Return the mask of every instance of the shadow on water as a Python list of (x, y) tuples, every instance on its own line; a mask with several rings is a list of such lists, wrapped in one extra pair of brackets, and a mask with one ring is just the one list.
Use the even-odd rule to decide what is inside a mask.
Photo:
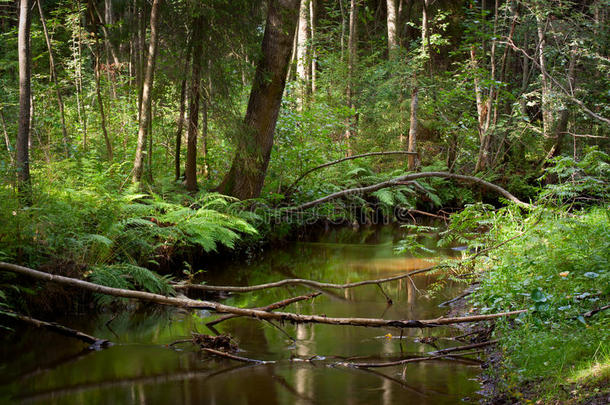
[[(274, 326), (251, 319), (236, 318), (219, 324), (217, 329), (234, 337), (243, 351), (240, 355), (263, 360), (276, 360), (275, 364), (245, 365), (211, 357), (196, 350), (189, 344), (166, 347), (172, 341), (190, 336), (191, 331), (210, 333), (204, 323), (214, 318), (208, 311), (189, 312), (170, 308), (148, 307), (137, 311), (94, 315), (64, 315), (59, 321), (115, 343), (111, 348), (95, 352), (84, 350), (83, 345), (48, 332), (24, 328), (0, 338), (0, 402), (48, 404), (114, 404), (118, 403), (175, 404), (213, 403), (288, 404), (339, 403), (362, 404), (391, 404), (405, 402), (421, 404), (451, 404), (476, 399), (478, 384), (475, 379), (480, 370), (476, 362), (437, 360), (375, 370), (352, 369), (332, 365), (341, 358), (360, 358), (383, 361), (409, 355), (419, 355), (436, 348), (416, 341), (419, 336), (435, 336), (438, 349), (455, 345), (450, 337), (459, 333), (449, 328), (404, 330), (401, 340), (397, 330), (306, 324), (298, 325), (286, 324)], [(385, 277), (430, 265), (438, 256), (426, 260), (395, 255), (393, 250), (402, 233), (399, 228), (385, 227), (357, 232), (347, 229), (333, 230), (308, 242), (295, 242), (282, 249), (271, 251), (252, 264), (236, 263), (205, 273), (209, 284), (245, 285), (262, 283), (293, 277), (340, 283)], [(435, 281), (433, 276), (424, 275), (387, 284), (383, 288), (395, 304), (390, 306), (377, 286), (371, 285), (320, 296), (314, 300), (293, 304), (285, 310), (334, 316), (383, 317), (387, 319), (435, 318), (445, 313), (438, 303), (459, 294), (460, 286), (445, 286), (435, 299), (424, 298), (419, 292)], [(241, 306), (261, 306), (310, 291), (306, 287), (295, 286), (229, 296), (224, 303)], [(316, 356), (317, 361), (294, 363), (293, 358), (308, 359)]]

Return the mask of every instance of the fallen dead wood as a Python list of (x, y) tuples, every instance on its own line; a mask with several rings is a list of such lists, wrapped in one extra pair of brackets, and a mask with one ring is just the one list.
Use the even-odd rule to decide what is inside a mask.
[[(338, 366), (350, 367), (359, 368), (374, 368), (389, 367), (407, 364), (412, 363), (434, 360), (445, 358), (451, 358), (452, 356), (445, 354), (435, 355), (403, 359), (395, 361), (388, 362), (374, 363), (359, 363), (345, 362), (337, 363)], [(481, 351), (474, 351), (460, 354), (459, 356), (464, 356), (468, 355), (477, 354)]]
[[(312, 299), (322, 294), (320, 292), (316, 292), (305, 295), (294, 297), (287, 299), (262, 307), (255, 308), (264, 311), (270, 311), (285, 307), (293, 303), (305, 300)], [(232, 314), (228, 314), (221, 317), (213, 321), (206, 323), (206, 327), (212, 327), (217, 324), (226, 320), (234, 318), (239, 317), (239, 315)]]
[(528, 309), (501, 313), (449, 318), (440, 318), (425, 320), (391, 320), (375, 318), (350, 318), (328, 317), (324, 315), (306, 315), (284, 312), (269, 312), (256, 309), (240, 308), (226, 305), (210, 301), (196, 300), (185, 298), (170, 297), (147, 292), (108, 287), (72, 278), (55, 275), (8, 263), (0, 262), (0, 269), (8, 270), (20, 274), (43, 280), (71, 286), (102, 294), (126, 298), (131, 298), (164, 305), (195, 309), (208, 309), (223, 313), (227, 313), (251, 317), (263, 320), (275, 320), (281, 322), (304, 323), (317, 323), (334, 325), (372, 327), (415, 328), (425, 328), (464, 323), (483, 321), (527, 312)]
[(350, 156), (339, 159), (325, 163), (307, 170), (298, 177), (288, 188), (285, 194), (290, 195), (295, 186), (304, 178), (308, 175), (317, 170), (337, 164), (345, 161), (352, 160), (365, 157), (375, 156), (398, 155), (418, 155), (418, 152), (398, 151), (388, 151), (384, 152), (373, 152), (362, 154)]
[(101, 339), (71, 328), (62, 325), (54, 322), (43, 321), (20, 314), (12, 312), (6, 312), (4, 313), (0, 313), (11, 319), (17, 320), (21, 322), (37, 328), (43, 328), (62, 335), (80, 340), (90, 345), (96, 349), (111, 345), (111, 342), (105, 339)]
[(467, 291), (454, 298), (446, 301), (438, 305), (438, 307), (443, 307), (451, 304), (463, 298), (472, 294), (474, 292), (470, 291)]
[(472, 176), (462, 175), (446, 172), (424, 172), (420, 173), (414, 173), (402, 176), (383, 182), (372, 185), (344, 190), (330, 194), (326, 196), (303, 204), (298, 206), (285, 209), (286, 212), (290, 212), (301, 211), (332, 200), (338, 198), (351, 195), (360, 195), (376, 191), (385, 188), (397, 186), (407, 181), (411, 181), (422, 178), (436, 177), (473, 182), (494, 191), (498, 193), (510, 201), (515, 203), (524, 207), (530, 207), (531, 205), (520, 200), (502, 187), (486, 181), (480, 178)]
[(460, 351), (470, 350), (473, 349), (487, 346), (495, 344), (499, 341), (497, 340), (493, 340), (489, 341), (484, 342), (467, 345), (443, 349), (431, 352), (430, 354), (434, 355), (443, 354)]
[(327, 289), (348, 289), (366, 285), (380, 284), (398, 280), (410, 277), (414, 275), (432, 271), (441, 267), (436, 265), (433, 266), (386, 278), (373, 280), (366, 280), (357, 282), (341, 284), (318, 282), (313, 280), (303, 279), (286, 279), (275, 282), (268, 283), (250, 286), (217, 286), (201, 284), (178, 284), (174, 285), (175, 290), (194, 289), (208, 291), (219, 291), (243, 293), (255, 291), (264, 289), (281, 287), (291, 285), (304, 285), (316, 288)]
[(203, 348), (202, 350), (219, 357), (246, 363), (267, 364), (272, 364), (276, 361), (266, 361), (255, 359), (248, 358), (235, 355), (231, 354), (227, 352), (215, 350), (210, 348)]

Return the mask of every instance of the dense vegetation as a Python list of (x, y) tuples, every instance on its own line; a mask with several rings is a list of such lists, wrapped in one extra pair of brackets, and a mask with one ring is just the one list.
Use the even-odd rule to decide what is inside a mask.
[[(128, 1), (24, 0), (0, 2), (0, 128), (4, 142), (0, 154), (0, 259), (117, 287), (171, 294), (170, 275), (193, 277), (197, 271), (185, 259), (242, 248), (282, 237), (302, 225), (405, 220), (411, 210), (467, 209), (454, 215), (444, 242), (498, 247), (477, 258), (476, 267), (484, 272), (473, 303), (483, 313), (531, 307), (535, 310), (512, 322), (497, 323), (505, 358), (501, 379), (509, 393), (517, 383), (545, 377), (541, 395), (557, 396), (562, 379), (578, 385), (609, 378), (608, 312), (582, 315), (607, 305), (610, 241), (608, 211), (610, 84), (608, 0), (415, 1), (411, 0)], [(496, 211), (505, 200), (477, 186), (436, 177), (392, 185), (368, 193), (350, 193), (300, 213), (289, 209), (341, 190), (372, 185), (409, 173), (431, 171), (476, 176), (499, 185), (533, 206), (527, 209), (512, 204)], [(0, 276), (0, 306), (24, 310), (37, 289), (4, 272)], [(309, 169), (345, 157), (351, 158), (300, 177)], [(384, 150), (406, 152), (402, 154), (355, 156)]]

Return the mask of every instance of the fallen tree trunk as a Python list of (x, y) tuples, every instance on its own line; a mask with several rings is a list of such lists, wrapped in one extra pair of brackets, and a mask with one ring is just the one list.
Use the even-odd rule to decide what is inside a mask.
[(354, 194), (360, 195), (376, 191), (385, 188), (397, 186), (407, 181), (411, 181), (422, 178), (435, 177), (474, 182), (498, 193), (510, 201), (515, 203), (524, 207), (530, 207), (531, 205), (520, 200), (502, 187), (473, 176), (462, 175), (446, 172), (423, 172), (421, 173), (414, 173), (402, 176), (383, 182), (372, 185), (344, 190), (330, 194), (326, 196), (303, 204), (298, 206), (285, 209), (286, 212), (290, 212), (301, 211), (332, 200), (338, 198)]
[[(263, 307), (255, 308), (264, 311), (270, 311), (285, 307), (293, 303), (314, 298), (322, 294), (321, 292), (317, 292), (295, 297), (284, 300)], [(206, 323), (206, 327), (212, 327), (217, 324), (226, 320), (234, 318), (239, 317), (239, 315), (232, 314), (228, 314), (221, 317), (213, 321)]]
[(337, 164), (345, 161), (352, 160), (365, 157), (374, 156), (399, 155), (418, 155), (418, 152), (398, 151), (387, 151), (383, 152), (373, 152), (362, 154), (350, 156), (339, 159), (325, 163), (307, 170), (298, 177), (288, 188), (285, 195), (290, 195), (295, 186), (304, 178), (308, 175), (317, 170)]
[(304, 285), (316, 288), (329, 289), (348, 289), (366, 285), (380, 284), (407, 278), (414, 275), (435, 270), (440, 266), (432, 266), (427, 268), (416, 270), (406, 273), (382, 279), (368, 280), (357, 282), (341, 284), (318, 282), (313, 280), (303, 279), (286, 279), (275, 282), (249, 286), (217, 286), (201, 284), (177, 284), (173, 286), (176, 290), (194, 289), (206, 291), (219, 291), (243, 293), (255, 291), (264, 289), (281, 287), (291, 285)]
[(374, 327), (413, 328), (424, 328), (463, 323), (483, 321), (527, 312), (527, 309), (502, 313), (449, 318), (440, 318), (425, 320), (390, 320), (375, 318), (354, 318), (328, 317), (324, 315), (305, 315), (283, 312), (269, 312), (256, 309), (240, 308), (209, 301), (172, 297), (147, 292), (130, 290), (108, 287), (72, 278), (55, 275), (8, 263), (0, 262), (0, 269), (8, 270), (20, 274), (43, 280), (76, 287), (97, 293), (126, 298), (131, 298), (165, 305), (196, 309), (207, 309), (214, 310), (220, 313), (227, 313), (251, 317), (263, 320), (275, 320), (281, 322), (304, 323), (317, 323), (334, 325)]
[(108, 340), (95, 337), (82, 332), (59, 324), (54, 322), (48, 322), (40, 320), (16, 313), (12, 312), (5, 313), (0, 313), (11, 319), (17, 320), (21, 322), (37, 328), (43, 328), (62, 335), (80, 340), (91, 345), (95, 348), (100, 348), (111, 344)]

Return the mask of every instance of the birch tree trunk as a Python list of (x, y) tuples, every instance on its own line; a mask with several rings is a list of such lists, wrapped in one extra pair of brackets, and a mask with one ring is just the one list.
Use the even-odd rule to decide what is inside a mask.
[[(357, 61), (357, 24), (358, 0), (351, 0), (350, 3), (349, 28), (348, 45), (348, 76), (346, 93), (348, 105), (351, 109), (355, 110), (354, 95), (354, 78), (355, 68)], [(351, 143), (356, 131), (356, 126), (357, 120), (355, 116), (347, 119), (347, 126), (345, 136), (347, 147), (347, 156), (352, 156), (352, 147)]]
[(150, 39), (146, 71), (143, 83), (142, 90), (138, 138), (135, 157), (133, 175), (133, 182), (138, 184), (141, 180), (143, 171), (143, 166), (146, 144), (149, 128), (149, 123), (151, 119), (151, 95), (154, 77), (154, 73), (157, 44), (157, 30), (159, 11), (161, 0), (154, 0), (152, 7), (150, 19)]
[[(417, 126), (418, 93), (419, 90), (416, 82), (416, 78), (414, 78), (415, 85), (412, 91), (411, 104), (410, 120), (410, 124), (408, 144), (408, 152), (416, 152)], [(408, 169), (411, 171), (415, 170), (417, 162), (417, 156), (412, 154), (408, 155)]]
[(311, 69), (310, 73), (311, 83), (311, 94), (313, 95), (316, 90), (317, 68), (317, 56), (315, 39), (316, 19), (316, 0), (310, 0), (310, 49)]

